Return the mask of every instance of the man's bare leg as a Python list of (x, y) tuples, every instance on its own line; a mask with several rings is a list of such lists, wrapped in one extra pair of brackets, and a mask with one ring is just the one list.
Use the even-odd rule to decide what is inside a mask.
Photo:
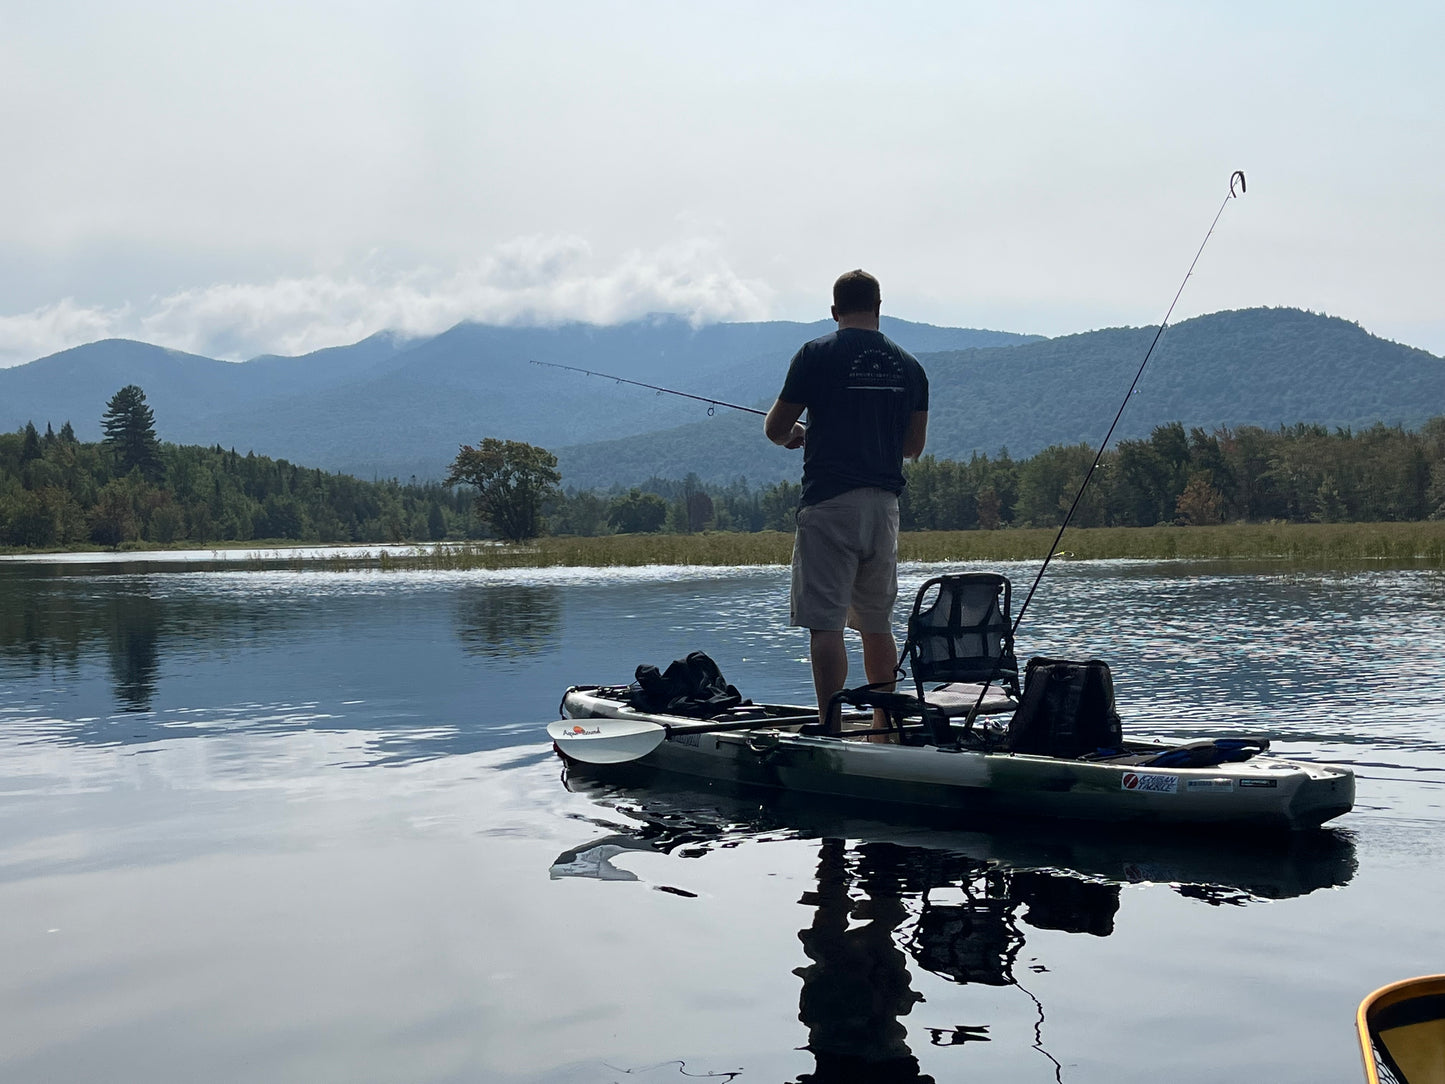
[[(861, 633), (865, 671), (868, 683), (884, 691), (893, 691), (895, 687), (897, 660), (897, 646), (892, 633)], [(889, 722), (887, 712), (875, 707), (874, 714), (874, 728), (886, 728)]]
[(841, 729), (841, 718), (830, 718), (826, 715), (831, 697), (846, 686), (848, 663), (843, 630), (810, 630), (810, 659), (819, 710), (819, 716), (827, 732), (836, 733)]

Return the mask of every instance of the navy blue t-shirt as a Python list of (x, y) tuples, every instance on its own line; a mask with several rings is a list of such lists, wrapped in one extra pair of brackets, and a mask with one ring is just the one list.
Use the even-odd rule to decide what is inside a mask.
[(902, 471), (903, 445), (912, 413), (928, 410), (928, 381), (918, 361), (879, 331), (848, 327), (805, 344), (793, 358), (779, 399), (807, 407), (808, 426), (804, 452), (802, 505), (815, 504), (855, 488), (877, 487), (901, 494), (905, 484)]

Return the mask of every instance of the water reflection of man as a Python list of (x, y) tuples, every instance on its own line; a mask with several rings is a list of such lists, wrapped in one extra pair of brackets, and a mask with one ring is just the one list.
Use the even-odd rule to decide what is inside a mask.
[[(923, 997), (911, 985), (909, 954), (926, 970), (955, 983), (1022, 987), (1012, 970), (1025, 940), (1014, 916), (1025, 907), (1024, 921), (1037, 928), (1109, 936), (1119, 907), (1119, 885), (1086, 881), (1041, 870), (1009, 870), (947, 852), (926, 852), (879, 842), (858, 846), (856, 872), (849, 868), (849, 853), (843, 840), (829, 839), (820, 844), (816, 891), (805, 894), (801, 902), (815, 907), (812, 923), (798, 935), (811, 964), (794, 971), (802, 980), (799, 1017), (807, 1027), (816, 1071), (800, 1076), (795, 1084), (843, 1084), (860, 1081), (888, 1084), (933, 1084), (911, 1052), (902, 1020)], [(987, 1027), (958, 1026), (951, 1029), (930, 1028), (933, 1045), (952, 1046), (988, 1038)], [(1042, 1044), (1043, 1006), (1031, 992), (1023, 990), (1038, 1009), (1034, 1048), (1052, 1064), (1056, 1080), (1061, 1079), (1062, 1065)], [(933, 904), (929, 892), (948, 885), (963, 893), (962, 903)], [(904, 950), (895, 935), (910, 919), (909, 899), (922, 901)], [(855, 881), (863, 896), (856, 900), (850, 890)]]
[[(887, 869), (865, 869), (859, 881), (867, 897), (856, 906), (850, 895), (846, 846), (843, 840), (832, 839), (821, 842), (816, 892), (804, 895), (803, 902), (814, 904), (813, 922), (798, 935), (811, 964), (794, 971), (803, 981), (798, 1018), (809, 1028), (808, 1049), (815, 1057), (815, 1072), (799, 1076), (797, 1084), (851, 1084), (861, 1081), (894, 1084), (933, 1084), (933, 1078), (922, 1073), (907, 1043), (907, 1032), (901, 1020), (922, 997), (912, 986), (905, 953), (894, 942), (894, 933), (908, 916), (899, 882)], [(850, 929), (854, 917), (868, 920)]]

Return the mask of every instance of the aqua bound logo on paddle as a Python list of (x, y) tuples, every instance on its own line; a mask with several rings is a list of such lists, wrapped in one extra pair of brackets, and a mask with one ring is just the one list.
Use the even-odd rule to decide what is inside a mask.
[(596, 726), (589, 730), (579, 725), (574, 724), (571, 729), (570, 733), (563, 736), (570, 737), (576, 737), (601, 734), (601, 728)]

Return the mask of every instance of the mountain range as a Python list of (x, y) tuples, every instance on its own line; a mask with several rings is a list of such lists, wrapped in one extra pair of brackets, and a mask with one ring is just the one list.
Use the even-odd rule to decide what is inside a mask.
[[(464, 322), (434, 337), (411, 338), (386, 331), (353, 344), (295, 357), (263, 356), (236, 364), (126, 340), (102, 340), (0, 371), (0, 431), (70, 421), (81, 440), (98, 440), (105, 403), (126, 383), (144, 388), (162, 440), (236, 448), (361, 477), (441, 478), (460, 445), (492, 436), (542, 445), (558, 453), (565, 485), (585, 488), (635, 484), (653, 476), (766, 483), (798, 476), (798, 456), (766, 444), (755, 416), (629, 385), (531, 362), (577, 367), (762, 409), (776, 396), (789, 357), (802, 342), (832, 329), (832, 323), (763, 322), (693, 326), (678, 317), (662, 315), (614, 326), (501, 327)], [(1162, 336), (1115, 437), (1145, 436), (1154, 426), (1172, 421), (1205, 427), (1307, 423), (1360, 428), (1377, 422), (1412, 427), (1445, 410), (1445, 359), (1373, 336), (1347, 320), (1297, 310), (1260, 308), (1210, 314), (1174, 325)], [(922, 324), (884, 317), (883, 329), (924, 363), (931, 385), (929, 452), (954, 458), (1006, 449), (1017, 458), (1058, 443), (1099, 442), (1156, 333), (1154, 328), (1115, 328), (1053, 338)]]

